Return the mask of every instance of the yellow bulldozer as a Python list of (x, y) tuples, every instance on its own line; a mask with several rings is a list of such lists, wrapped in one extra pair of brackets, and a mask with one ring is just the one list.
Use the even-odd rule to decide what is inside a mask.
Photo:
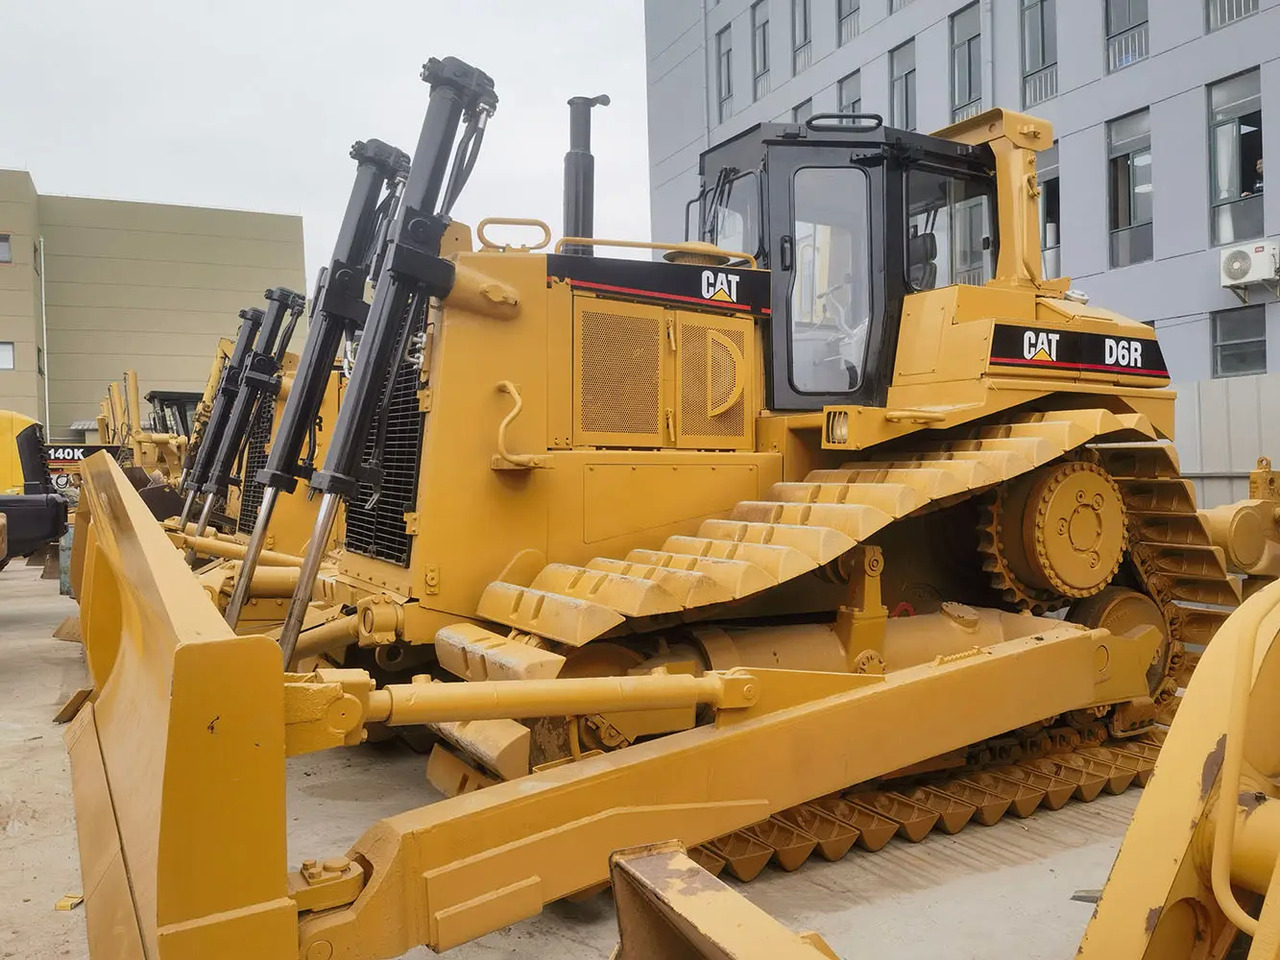
[(119, 446), (126, 461), (139, 468), (154, 482), (176, 485), (196, 419), (201, 399), (201, 394), (182, 391), (152, 390), (145, 396), (152, 408), (151, 418), (144, 418), (141, 410), (138, 374), (133, 370), (125, 370), (122, 381), (110, 383), (97, 417), (99, 442)]
[[(818, 115), (801, 124), (761, 124), (704, 154), (690, 240), (663, 245), (592, 238), (589, 112), (602, 98), (572, 100), (565, 234), (556, 249), (499, 243), (488, 234), (531, 222), (488, 219), (472, 232), (448, 216), (473, 167), (497, 98), (487, 75), (451, 57), (423, 69), (431, 92), (419, 142), (388, 216), (367, 312), (336, 292), (317, 311), (263, 479), (282, 491), (306, 472), (318, 509), (278, 630), (237, 631), (240, 609), (216, 607), (107, 458), (87, 460), (72, 567), (95, 694), (68, 732), (92, 947), (95, 957), (393, 958), (420, 943), (441, 951), (540, 911), (543, 904), (606, 882), (611, 850), (674, 838), (743, 879), (774, 859), (794, 868), (826, 838), (823, 855), (1054, 806), (1145, 780), (1196, 659), (1242, 596), (1278, 574), (1275, 474), (1260, 466), (1250, 500), (1202, 515), (1172, 447), (1174, 394), (1153, 329), (1105, 310), (1041, 272), (1034, 155), (1054, 140), (1046, 122), (996, 109), (930, 136), (889, 129), (874, 115)], [(286, 865), (284, 760), (399, 727), (434, 733), (428, 777), (453, 797), (379, 821), (343, 853)], [(297, 454), (344, 335), (358, 328), (358, 348), (323, 460), (300, 472)], [(271, 497), (262, 504), (235, 587), (256, 581)], [(594, 257), (603, 244), (664, 252), (663, 260)]]

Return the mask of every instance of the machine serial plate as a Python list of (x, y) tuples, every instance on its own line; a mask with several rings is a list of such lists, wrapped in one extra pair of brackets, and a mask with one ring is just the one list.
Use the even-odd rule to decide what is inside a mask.
[(1109, 373), (1165, 379), (1170, 376), (1157, 340), (1114, 336), (1102, 334), (996, 323), (993, 330), (990, 359), (991, 364), (1054, 370)]

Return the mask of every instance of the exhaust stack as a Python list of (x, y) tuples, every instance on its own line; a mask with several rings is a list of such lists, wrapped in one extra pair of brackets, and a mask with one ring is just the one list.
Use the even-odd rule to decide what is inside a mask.
[[(611, 100), (606, 94), (595, 97), (573, 97), (568, 102), (570, 109), (570, 147), (564, 158), (563, 236), (568, 237), (594, 238), (594, 157), (590, 149), (591, 126), (591, 109), (596, 106), (608, 106)], [(563, 253), (593, 256), (593, 247), (581, 245), (565, 245)]]

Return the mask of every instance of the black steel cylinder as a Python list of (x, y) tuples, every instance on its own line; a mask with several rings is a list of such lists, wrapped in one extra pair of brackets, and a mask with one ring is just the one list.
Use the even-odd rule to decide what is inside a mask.
[(269, 302), (254, 345), (240, 372), (240, 381), (214, 457), (199, 489), (206, 494), (224, 494), (239, 451), (245, 439), (260, 396), (272, 389), (278, 389), (278, 365), (274, 357), (276, 342), (287, 314), (301, 307), (302, 296), (286, 288), (278, 287), (266, 291), (265, 296)]
[[(594, 98), (574, 97), (568, 101), (570, 109), (570, 147), (564, 159), (563, 236), (589, 238), (594, 237), (594, 157), (591, 151), (591, 111), (594, 106), (606, 106), (611, 102), (606, 94)], [(564, 247), (564, 253), (593, 256), (593, 247), (569, 244)]]
[(310, 331), (264, 468), (254, 478), (263, 485), (291, 492), (296, 488), (303, 447), (321, 407), (331, 371), (345, 333), (363, 323), (365, 312), (363, 295), (379, 227), (378, 202), (383, 189), (408, 165), (408, 156), (377, 139), (356, 143), (351, 154), (359, 163), (330, 264), (318, 287)]
[(331, 438), (323, 470), (313, 476), (310, 486), (322, 492), (350, 496), (356, 489), (366, 438), (378, 408), (387, 375), (399, 358), (393, 355), (401, 339), (401, 327), (409, 321), (409, 306), (415, 296), (442, 295), (449, 287), (432, 290), (424, 271), (437, 271), (437, 286), (451, 280), (452, 267), (437, 259), (442, 225), (434, 214), (448, 167), (452, 147), (466, 106), (485, 93), (492, 96), (492, 82), (485, 74), (454, 58), (429, 61), (422, 76), (431, 86), (430, 99), (391, 236), (386, 271), (390, 274), (379, 283), (360, 342), (357, 358)]
[(239, 312), (242, 321), (233, 350), (224, 367), (209, 417), (204, 426), (194, 461), (187, 477), (186, 490), (197, 491), (201, 489), (208, 477), (222, 438), (240, 383), (242, 371), (265, 315), (259, 308), (250, 308)]

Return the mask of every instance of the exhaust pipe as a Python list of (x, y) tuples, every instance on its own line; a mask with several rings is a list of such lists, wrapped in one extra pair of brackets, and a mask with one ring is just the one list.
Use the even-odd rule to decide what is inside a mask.
[[(611, 100), (606, 94), (595, 97), (573, 97), (568, 102), (570, 109), (570, 147), (564, 158), (563, 233), (564, 237), (594, 238), (594, 157), (591, 151), (591, 109), (596, 106), (608, 106)], [(593, 247), (584, 245), (565, 245), (563, 253), (593, 256)]]

